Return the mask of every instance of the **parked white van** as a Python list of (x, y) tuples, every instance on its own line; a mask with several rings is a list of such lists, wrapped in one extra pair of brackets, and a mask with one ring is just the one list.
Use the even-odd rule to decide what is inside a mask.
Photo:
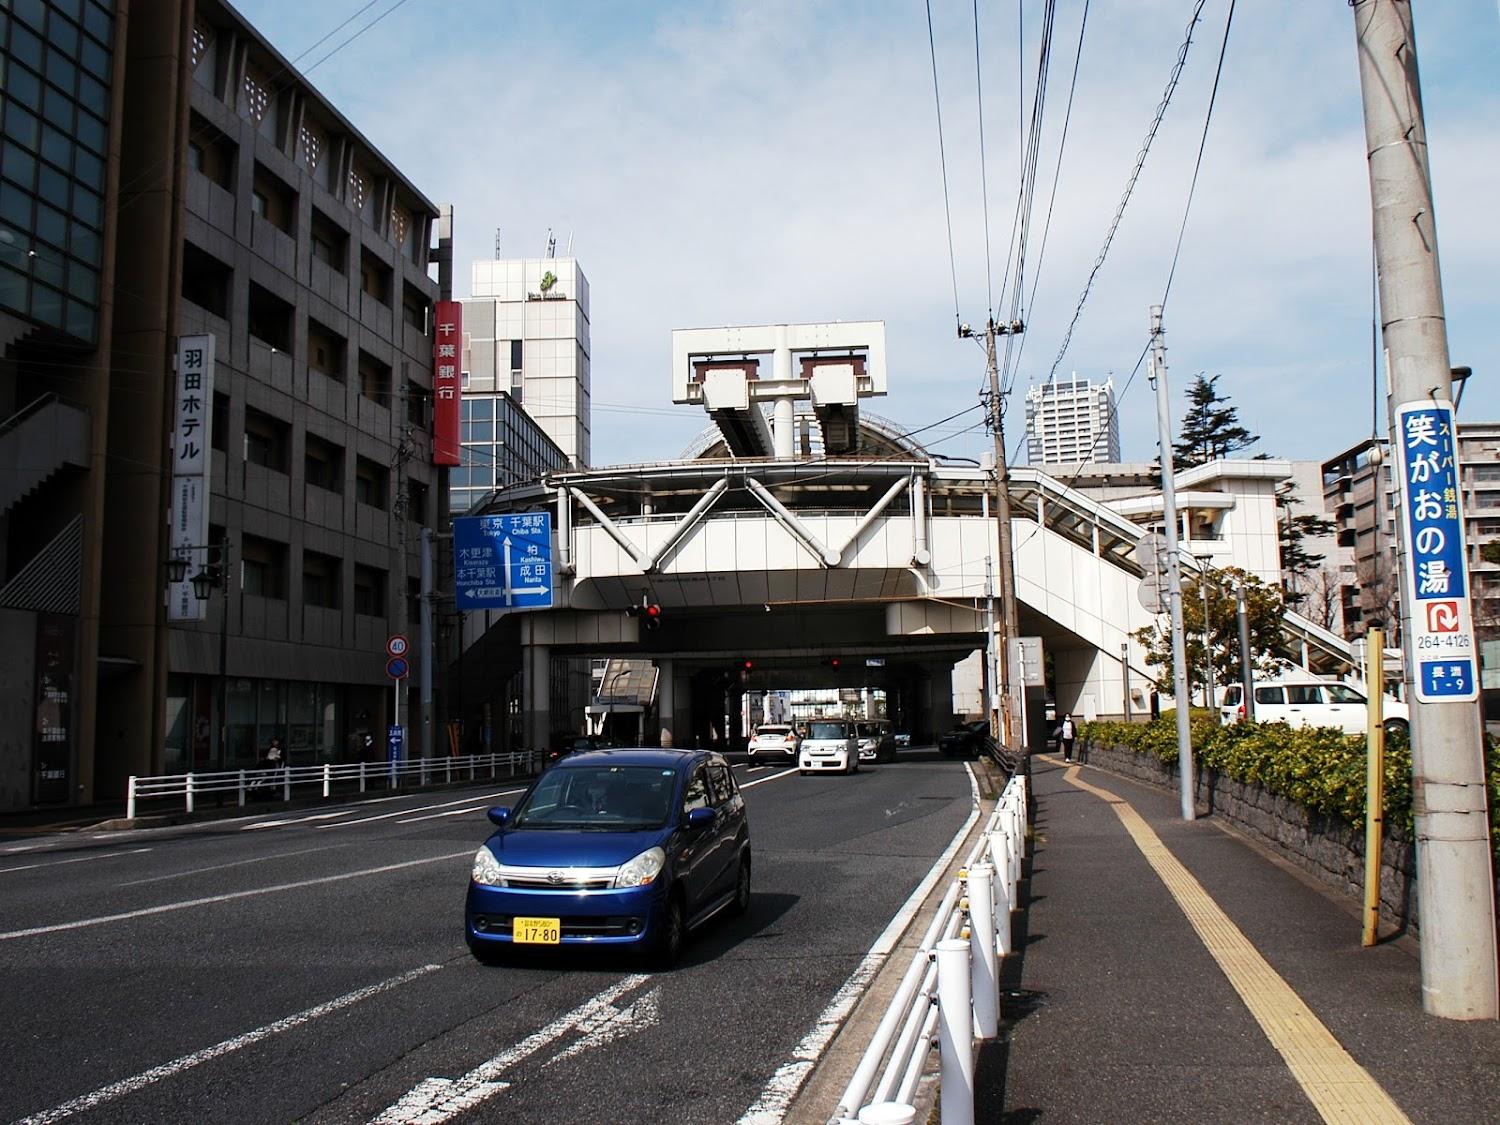
[[(1259, 722), (1285, 722), (1292, 726), (1336, 727), (1349, 734), (1365, 734), (1368, 726), (1368, 703), (1365, 694), (1345, 684), (1308, 677), (1255, 683), (1254, 687), (1255, 719)], [(1409, 707), (1404, 703), (1386, 696), (1382, 703), (1383, 725), (1387, 733), (1405, 733), (1409, 727)], [(1228, 723), (1244, 719), (1241, 684), (1231, 684), (1224, 691), (1220, 708), (1221, 721)]]
[(835, 771), (848, 774), (855, 772), (859, 766), (858, 738), (854, 722), (840, 719), (815, 719), (810, 722), (807, 733), (800, 745), (798, 759), (799, 772), (804, 775), (812, 772)]

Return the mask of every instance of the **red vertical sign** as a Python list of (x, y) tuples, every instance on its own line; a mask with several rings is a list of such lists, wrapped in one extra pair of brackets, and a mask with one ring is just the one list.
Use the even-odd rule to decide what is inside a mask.
[(434, 310), (433, 427), (432, 463), (441, 466), (458, 466), (460, 462), (460, 423), (462, 324), (462, 307), (459, 301), (437, 301)]

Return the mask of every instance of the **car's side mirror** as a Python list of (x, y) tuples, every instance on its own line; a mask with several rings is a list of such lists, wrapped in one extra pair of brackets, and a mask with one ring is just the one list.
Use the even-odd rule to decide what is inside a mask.
[(498, 827), (504, 827), (510, 819), (511, 811), (510, 807), (494, 807), (489, 809), (487, 815), (491, 823)]
[(712, 808), (704, 807), (699, 807), (689, 810), (683, 822), (689, 828), (701, 828), (712, 824), (715, 819), (715, 812)]

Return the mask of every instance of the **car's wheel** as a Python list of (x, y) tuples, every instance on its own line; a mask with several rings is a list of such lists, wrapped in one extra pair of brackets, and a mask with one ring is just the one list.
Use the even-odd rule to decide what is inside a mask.
[(1394, 718), (1383, 721), (1383, 731), (1387, 737), (1399, 736), (1403, 738), (1409, 736), (1409, 724), (1407, 720)]
[(748, 910), (751, 898), (751, 866), (749, 856), (744, 856), (740, 862), (737, 875), (735, 897), (731, 909), (731, 913), (737, 916), (745, 914)]
[(659, 922), (651, 956), (652, 961), (658, 969), (671, 969), (680, 958), (686, 937), (685, 915), (682, 900), (678, 894), (672, 894), (668, 899)]

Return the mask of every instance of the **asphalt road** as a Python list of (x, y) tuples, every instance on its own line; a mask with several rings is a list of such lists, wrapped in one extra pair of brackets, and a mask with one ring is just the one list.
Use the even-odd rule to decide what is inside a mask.
[(737, 1122), (759, 1098), (971, 811), (969, 779), (961, 764), (910, 751), (900, 761), (846, 778), (737, 766), (750, 815), (756, 880), (750, 912), (699, 931), (676, 971), (652, 975), (627, 959), (558, 954), (494, 969), (473, 963), (462, 941), (462, 906), (470, 860), (488, 831), (484, 808), (515, 802), (515, 787), (485, 786), (172, 828), (0, 843), (0, 1017), (6, 1030), (0, 1120), (420, 1122), (438, 1093), (470, 1104), (461, 1120), (559, 1123), (672, 1121)]

